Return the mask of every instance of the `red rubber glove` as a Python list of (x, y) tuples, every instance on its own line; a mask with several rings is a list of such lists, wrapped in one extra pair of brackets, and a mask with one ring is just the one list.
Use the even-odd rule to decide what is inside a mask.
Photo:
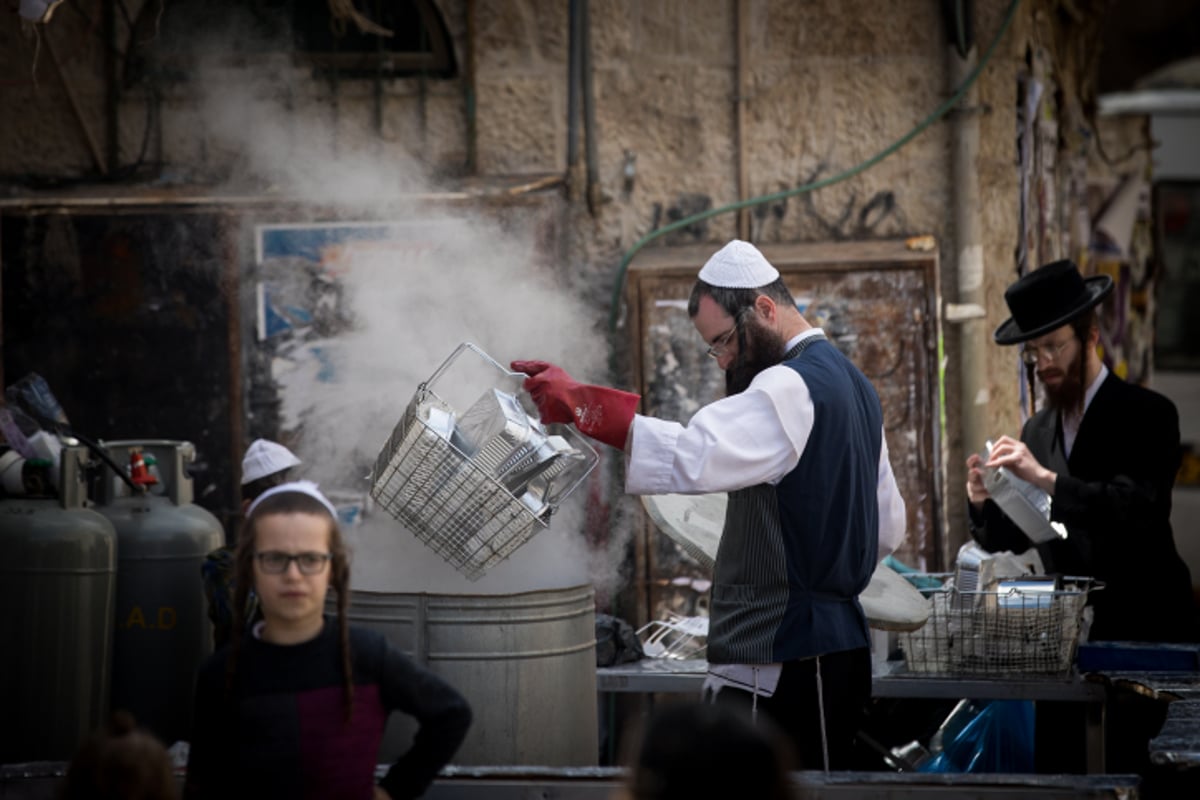
[(524, 385), (536, 404), (543, 423), (574, 423), (581, 433), (623, 451), (640, 396), (620, 390), (577, 382), (563, 369), (546, 361), (511, 361), (511, 369), (527, 374)]

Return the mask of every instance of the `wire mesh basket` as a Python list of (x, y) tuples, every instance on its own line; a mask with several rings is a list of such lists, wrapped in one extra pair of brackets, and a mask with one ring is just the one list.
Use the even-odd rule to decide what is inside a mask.
[(1082, 615), (1090, 588), (1097, 588), (1091, 578), (1067, 577), (1059, 583), (1031, 580), (1003, 581), (996, 590), (960, 591), (951, 583), (940, 588), (922, 590), (932, 600), (932, 613), (925, 625), (914, 632), (901, 634), (899, 640), (909, 672), (960, 675), (1046, 674), (1066, 676), (1071, 673), (1080, 633)]
[[(523, 374), (509, 372), (472, 343), (462, 343), (416, 392), (377, 458), (371, 477), (371, 495), (375, 502), (466, 577), (474, 581), (547, 526), (551, 515), (599, 461), (596, 452), (570, 425), (543, 425), (527, 413), (519, 398)], [(468, 407), (462, 400), (476, 398)]]
[(685, 660), (703, 658), (706, 650), (706, 644), (709, 628), (709, 618), (705, 616), (685, 617), (668, 611), (666, 619), (652, 621), (637, 630), (637, 634), (641, 642), (645, 657), (678, 660)]

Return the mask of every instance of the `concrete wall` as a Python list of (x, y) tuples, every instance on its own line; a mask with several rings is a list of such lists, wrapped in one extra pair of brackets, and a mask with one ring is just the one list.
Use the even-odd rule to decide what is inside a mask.
[[(569, 255), (564, 264), (587, 294), (606, 304), (618, 259), (645, 234), (673, 220), (738, 201), (737, 76), (737, 3), (726, 1), (641, 3), (629, 1), (591, 3), (600, 207), (593, 217), (581, 199), (568, 206)], [(749, 197), (776, 193), (846, 171), (886, 149), (933, 111), (950, 93), (944, 28), (935, 3), (907, 2), (883, 8), (873, 3), (748, 2), (747, 7), (747, 78), (744, 158)], [(931, 233), (940, 244), (943, 294), (953, 299), (956, 289), (948, 126), (945, 120), (933, 125), (894, 156), (855, 177), (822, 190), (757, 207), (751, 213), (751, 239), (760, 243), (885, 238)], [(1020, 15), (979, 83), (981, 203), (990, 325), (1002, 319), (1002, 289), (1015, 275), (1012, 260), (1017, 223), (1015, 151), (1016, 78), (1022, 54), (1025, 18)], [(480, 162), (517, 170), (526, 164), (483, 131), (505, 132), (516, 118), (557, 144), (566, 138), (564, 63), (538, 63), (551, 51), (541, 37), (529, 37), (523, 48), (508, 39), (480, 48)], [(950, 536), (961, 536), (961, 447), (958, 440), (957, 339), (952, 329), (947, 336), (947, 481)], [(737, 234), (736, 214), (724, 214), (663, 238), (656, 243), (721, 242)], [(988, 389), (997, 430), (1015, 430), (1017, 414), (1012, 374), (1004, 374)], [(545, 3), (506, 3), (510, 37), (535, 16), (554, 29), (559, 18), (534, 11)], [(978, 39), (985, 46), (998, 29), (1007, 3), (985, 2), (979, 4)], [(540, 168), (562, 168), (548, 156), (563, 150), (542, 146)], [(627, 186), (621, 171), (632, 153), (637, 177)], [(493, 4), (480, 2), (480, 30)]]
[[(646, 234), (671, 220), (738, 201), (739, 149), (749, 196), (774, 193), (841, 173), (878, 154), (929, 115), (951, 92), (949, 39), (936, 1), (745, 0), (745, 142), (738, 143), (736, 46), (740, 3), (735, 0), (594, 0), (590, 5), (598, 184), (589, 211), (581, 166), (569, 174), (562, 205), (560, 278), (595, 314), (579, 321), (578, 335), (603, 337), (619, 259)], [(335, 86), (293, 62), (279, 46), (245, 47), (239, 57), (213, 57), (218, 45), (200, 43), (190, 82), (141, 81), (120, 94), (118, 159), (135, 187), (207, 192), (277, 192), (333, 200), (397, 191), (431, 192), (460, 188), (473, 180), (560, 174), (567, 169), (567, 3), (551, 0), (437, 0), (459, 64), (459, 78), (389, 78), (377, 94), (372, 80), (342, 78)], [(0, 177), (27, 192), (22, 176), (68, 180), (110, 167), (102, 22), (63, 7), (38, 39), (24, 34), (12, 14), (0, 17), (0, 111), (10, 123), (0, 126)], [(939, 244), (942, 296), (953, 301), (958, 293), (948, 117), (941, 119), (884, 162), (828, 188), (759, 207), (750, 212), (752, 240), (763, 243), (888, 238), (930, 233)], [(1001, 293), (1015, 276), (1019, 179), (1014, 142), (1019, 76), (1029, 70), (1025, 54), (1049, 22), (1039, 3), (1024, 3), (978, 83), (980, 205), (988, 333), (1007, 316)], [(963, 538), (957, 330), (945, 329), (947, 427), (943, 443), (948, 531), (953, 542)], [(988, 428), (998, 433), (1018, 430), (1017, 386), (1010, 352), (987, 345)], [(651, 244), (702, 242), (716, 247), (737, 233), (736, 215), (724, 213)], [(978, 0), (975, 32), (980, 50), (992, 41), (1010, 4), (1002, 0)], [(116, 42), (124, 50), (131, 36), (118, 20)], [(468, 114), (467, 91), (473, 77), (475, 120)], [(143, 20), (142, 3), (131, 0), (131, 15)], [(138, 34), (154, 43), (152, 24)], [(467, 169), (473, 151), (478, 175)]]

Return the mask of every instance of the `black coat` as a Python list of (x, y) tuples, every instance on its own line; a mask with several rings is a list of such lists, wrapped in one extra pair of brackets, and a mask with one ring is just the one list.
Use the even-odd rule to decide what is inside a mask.
[[(1083, 418), (1069, 459), (1065, 459), (1059, 414), (1042, 409), (1026, 422), (1021, 438), (1038, 462), (1058, 474), (1052, 500), (1051, 519), (1065, 524), (1069, 538), (1037, 545), (1047, 573), (1095, 577), (1106, 585), (1090, 596), (1095, 612), (1090, 639), (1168, 642), (1197, 641), (1197, 621), (1190, 572), (1176, 550), (1170, 523), (1171, 494), (1181, 455), (1178, 413), (1173, 403), (1162, 395), (1109, 375), (1099, 387)], [(971, 534), (986, 550), (1023, 552), (1032, 543), (989, 499), (980, 513), (970, 508)]]

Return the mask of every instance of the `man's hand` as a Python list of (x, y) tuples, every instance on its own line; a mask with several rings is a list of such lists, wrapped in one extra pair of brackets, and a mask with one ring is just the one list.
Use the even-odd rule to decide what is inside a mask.
[(968, 458), (966, 463), (967, 469), (967, 480), (966, 487), (968, 500), (977, 510), (981, 510), (985, 501), (991, 497), (985, 486), (983, 478), (983, 460), (978, 453), (972, 453)]
[(391, 795), (379, 785), (374, 786), (373, 800), (392, 800)]
[(574, 423), (580, 432), (619, 450), (624, 450), (637, 405), (640, 399), (638, 395), (614, 389), (576, 382), (563, 368), (543, 361), (516, 360), (511, 363), (511, 369), (528, 375), (523, 384), (537, 406), (542, 423)]
[(575, 390), (581, 386), (562, 368), (544, 361), (527, 361), (520, 360), (511, 362), (511, 368), (515, 371), (524, 373), (528, 376), (524, 382), (524, 387), (531, 396), (538, 408), (542, 423), (571, 423), (575, 421), (571, 399)]
[(1040, 488), (1053, 496), (1057, 475), (1039, 463), (1024, 443), (1007, 436), (1002, 436), (994, 443), (985, 466), (990, 467), (1004, 467), (1018, 477)]

